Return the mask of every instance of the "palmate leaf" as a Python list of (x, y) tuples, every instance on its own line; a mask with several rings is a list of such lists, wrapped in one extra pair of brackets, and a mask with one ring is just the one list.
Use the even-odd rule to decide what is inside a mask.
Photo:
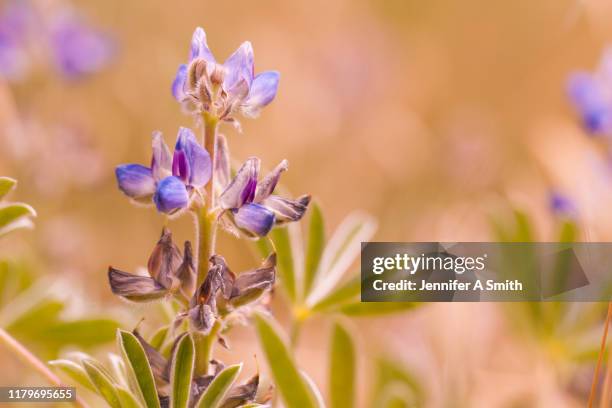
[(313, 396), (309, 386), (305, 382), (293, 359), (292, 353), (282, 339), (278, 331), (268, 319), (260, 314), (255, 315), (255, 324), (260, 343), (267, 361), (273, 378), (287, 408), (313, 408), (318, 406)]
[(173, 355), (172, 361), (170, 382), (172, 387), (170, 398), (170, 408), (188, 408), (189, 404), (194, 368), (195, 349), (193, 340), (190, 334), (187, 333), (182, 336), (178, 342)]
[(196, 408), (215, 408), (219, 407), (225, 396), (240, 374), (242, 368), (242, 364), (238, 364), (236, 365), (228, 366), (217, 375), (203, 393), (196, 405)]
[(159, 408), (160, 404), (154, 379), (153, 374), (144, 350), (137, 338), (132, 333), (118, 329), (117, 334), (117, 342), (132, 382), (137, 385), (140, 396), (145, 404), (146, 408)]
[(356, 369), (354, 344), (348, 331), (341, 325), (341, 324), (337, 323), (333, 326), (330, 353), (329, 384), (330, 400), (330, 408), (353, 408), (355, 401), (355, 377)]

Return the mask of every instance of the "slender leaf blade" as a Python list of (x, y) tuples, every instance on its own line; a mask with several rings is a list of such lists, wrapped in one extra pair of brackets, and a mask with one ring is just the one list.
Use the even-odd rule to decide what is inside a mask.
[(146, 356), (145, 352), (137, 338), (132, 333), (122, 330), (118, 330), (117, 334), (118, 344), (129, 372), (137, 384), (143, 400), (148, 408), (160, 408), (160, 403), (157, 395), (157, 391), (152, 371)]
[(57, 360), (53, 360), (48, 362), (48, 364), (62, 372), (68, 377), (74, 381), (78, 384), (92, 391), (96, 392), (96, 388), (91, 381), (90, 378), (84, 368), (80, 365), (70, 360), (64, 359), (59, 359)]
[(112, 408), (121, 408), (121, 403), (116, 389), (111, 377), (103, 370), (100, 367), (97, 363), (92, 360), (84, 360), (82, 363), (85, 370), (88, 375), (91, 382), (97, 388), (98, 392)]
[(32, 207), (27, 204), (21, 203), (10, 203), (12, 204), (7, 204), (0, 207), (0, 229), (5, 228), (9, 224), (14, 222), (21, 218), (26, 217), (32, 217), (36, 216), (36, 212)]
[(304, 295), (308, 294), (315, 280), (317, 272), (325, 245), (325, 235), (324, 218), (321, 210), (318, 204), (314, 202), (311, 206), (311, 211), (308, 235), (304, 272)]
[(308, 386), (304, 381), (299, 370), (297, 368), (290, 351), (277, 330), (269, 320), (258, 313), (255, 317), (255, 324), (259, 339), (273, 377), (287, 408), (306, 408), (317, 407)]
[(195, 349), (193, 340), (190, 334), (185, 334), (178, 342), (173, 355), (171, 371), (171, 381), (172, 389), (170, 397), (170, 408), (187, 408), (189, 405), (190, 394), (194, 368)]
[(355, 401), (355, 374), (356, 370), (355, 355), (355, 348), (351, 337), (348, 331), (340, 324), (336, 323), (333, 328), (332, 335), (330, 354), (329, 385), (330, 395), (330, 408), (353, 408)]
[(236, 365), (228, 366), (217, 375), (203, 393), (196, 405), (196, 408), (216, 408), (220, 406), (225, 396), (240, 374), (242, 368), (242, 364), (238, 364)]
[(122, 387), (116, 387), (118, 397), (121, 403), (121, 408), (141, 408), (142, 406), (138, 401), (136, 397), (128, 390)]
[(18, 182), (14, 179), (7, 177), (0, 177), (0, 200), (4, 198), (4, 196), (14, 189), (17, 183)]

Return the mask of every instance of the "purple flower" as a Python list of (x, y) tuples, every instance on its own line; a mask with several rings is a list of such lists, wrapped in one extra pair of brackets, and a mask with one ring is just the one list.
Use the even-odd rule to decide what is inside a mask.
[(115, 43), (111, 39), (109, 35), (89, 25), (79, 16), (75, 13), (68, 11), (57, 16), (53, 19), (49, 27), (49, 36), (52, 55), (56, 66), (64, 76), (70, 79), (76, 79), (99, 71), (106, 67), (112, 60), (115, 54)]
[(583, 125), (588, 132), (594, 135), (612, 135), (612, 50), (609, 50), (604, 53), (599, 67), (594, 73), (584, 72), (579, 72), (572, 74), (568, 82), (568, 93), (570, 98), (578, 112)]
[(119, 188), (129, 197), (141, 203), (154, 202), (159, 212), (174, 213), (188, 206), (196, 190), (204, 186), (211, 178), (211, 163), (210, 156), (203, 147), (199, 145), (191, 129), (180, 127), (175, 147), (174, 156), (172, 156), (160, 133), (156, 131), (153, 136), (152, 148), (153, 152), (150, 168), (136, 163), (121, 165), (116, 168), (116, 176)]
[(553, 213), (562, 217), (569, 218), (576, 218), (578, 213), (575, 203), (567, 196), (560, 193), (556, 191), (551, 191), (549, 195), (549, 204), (551, 209)]
[(11, 81), (16, 81), (21, 79), (29, 72), (30, 60), (27, 54), (26, 45), (28, 35), (27, 31), (32, 15), (31, 9), (25, 3), (19, 2), (10, 2), (2, 11), (0, 18), (0, 76), (5, 79)]
[(217, 62), (207, 45), (205, 31), (198, 26), (193, 35), (190, 50), (189, 60), (187, 64), (180, 65), (172, 85), (172, 92), (174, 96), (188, 111), (196, 113), (209, 112), (221, 120), (233, 121), (233, 113), (240, 113), (248, 117), (256, 117), (262, 108), (271, 103), (277, 92), (279, 77), (279, 73), (275, 71), (268, 71), (255, 75), (253, 50), (250, 42), (245, 42), (222, 64)]
[[(219, 205), (227, 214), (232, 224), (245, 234), (252, 237), (266, 236), (273, 226), (300, 220), (303, 216), (310, 201), (310, 195), (305, 195), (293, 200), (281, 197), (273, 194), (282, 172), (288, 169), (288, 162), (284, 160), (262, 180), (258, 181), (258, 175), (260, 167), (260, 158), (252, 157), (247, 160), (238, 171), (236, 175), (223, 190), (219, 197)], [(225, 149), (226, 144), (221, 141), (218, 145), (218, 162), (229, 163), (222, 158), (228, 155)], [(229, 168), (226, 164), (225, 168), (217, 167), (216, 171), (219, 175), (218, 180), (224, 179), (229, 180)]]

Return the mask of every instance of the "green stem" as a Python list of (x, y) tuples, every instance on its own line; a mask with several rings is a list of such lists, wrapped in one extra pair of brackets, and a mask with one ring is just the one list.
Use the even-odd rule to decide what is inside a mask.
[(206, 335), (199, 333), (194, 334), (194, 341), (196, 346), (197, 354), (195, 369), (195, 376), (201, 376), (206, 375), (208, 372), (209, 361), (211, 360), (214, 344), (221, 329), (222, 325), (220, 320), (216, 320), (208, 334)]
[[(214, 174), (216, 150), (216, 140), (218, 121), (216, 117), (205, 112), (202, 116), (204, 133), (204, 147), (210, 156), (212, 164), (212, 172), (211, 179), (205, 187), (205, 204), (196, 212), (197, 222), (198, 254), (197, 263), (197, 287), (200, 287), (206, 278), (209, 267), (209, 259), (215, 252), (216, 231), (217, 227), (216, 216), (214, 212)], [(196, 349), (196, 361), (195, 374), (199, 376), (207, 374), (209, 362), (212, 351), (212, 347), (221, 328), (221, 323), (217, 319), (208, 335), (196, 334), (194, 338)]]
[[(61, 387), (65, 386), (57, 376), (42, 362), (25, 347), (3, 329), (0, 328), (0, 342), (6, 346), (7, 348), (24, 362), (29, 365), (46, 379), (51, 384), (55, 386)], [(73, 404), (80, 407), (87, 408), (88, 406), (81, 398), (77, 397)]]

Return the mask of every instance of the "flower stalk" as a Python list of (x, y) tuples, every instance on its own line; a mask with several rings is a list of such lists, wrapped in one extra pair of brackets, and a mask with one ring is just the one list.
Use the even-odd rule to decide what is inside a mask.
[(592, 408), (595, 401), (596, 396), (597, 392), (597, 385), (599, 381), (600, 372), (605, 352), (607, 341), (607, 337), (611, 320), (612, 320), (612, 302), (609, 302), (607, 315), (606, 320), (604, 326), (604, 332), (602, 337), (601, 346), (592, 382), (590, 394), (588, 402), (588, 408)]

